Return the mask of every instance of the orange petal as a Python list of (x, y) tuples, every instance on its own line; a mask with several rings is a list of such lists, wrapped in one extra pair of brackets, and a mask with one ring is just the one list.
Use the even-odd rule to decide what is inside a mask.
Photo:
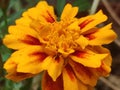
[(49, 75), (52, 79), (53, 81), (57, 81), (56, 80), (60, 75), (62, 71), (64, 62), (63, 58), (61, 56), (57, 56), (53, 58), (51, 58), (51, 61), (47, 69)]
[(83, 82), (83, 83), (91, 86), (95, 86), (98, 78), (93, 74), (95, 73), (92, 73), (90, 69), (88, 67), (84, 67), (84, 66), (78, 63), (71, 61), (70, 60), (70, 65), (71, 65), (75, 73), (75, 74), (79, 80)]
[[(43, 2), (38, 3), (36, 7), (38, 10), (42, 10), (40, 12), (42, 17), (44, 17), (45, 18), (47, 22), (54, 23), (52, 22), (56, 21), (56, 16), (55, 15), (53, 6), (48, 5), (46, 1), (41, 1)], [(39, 19), (41, 19), (40, 17)]]
[(10, 59), (8, 59), (5, 63), (3, 67), (5, 70), (6, 68), (7, 73), (11, 73), (16, 72), (17, 64), (14, 60)]
[(78, 11), (78, 7), (72, 7), (71, 4), (67, 4), (64, 8), (61, 16), (61, 20), (66, 20), (67, 18), (67, 20), (71, 19), (75, 17)]
[(29, 73), (23, 73), (15, 72), (13, 73), (9, 73), (5, 76), (6, 78), (14, 81), (17, 82), (21, 81), (25, 79), (30, 78), (36, 75)]
[(77, 21), (75, 21), (71, 23), (70, 24), (67, 28), (67, 30), (70, 30), (68, 31), (72, 33), (76, 32), (80, 33), (80, 29), (78, 25), (79, 25), (79, 22)]
[(23, 26), (25, 27), (21, 26), (17, 25), (18, 26), (10, 26), (9, 29), (9, 33), (11, 34), (6, 35), (4, 39), (3, 38), (3, 43), (8, 47), (14, 49), (19, 49), (24, 48), (28, 46), (35, 45), (41, 45), (40, 41), (39, 41), (37, 32), (36, 32), (32, 29), (28, 27)]
[(22, 16), (26, 17), (26, 16), (31, 18), (35, 20), (39, 20), (43, 22), (48, 22), (52, 23), (55, 22), (56, 18), (55, 13), (54, 15), (54, 10), (52, 6), (48, 5), (46, 1), (42, 1), (40, 2), (35, 6), (37, 7), (32, 8), (22, 14), (24, 15)]
[(41, 72), (42, 71), (46, 69), (46, 68), (41, 65), (47, 62), (46, 58), (47, 56), (48, 55), (43, 52), (42, 51), (42, 47), (36, 46), (30, 46), (32, 47), (28, 47), (20, 50), (13, 53), (12, 55), (7, 61), (4, 66), (4, 67), (7, 71), (11, 66), (8, 66), (13, 64), (8, 64), (12, 61), (15, 61), (13, 62), (17, 64), (17, 70), (16, 68), (17, 72), (28, 73), (36, 74)]
[(69, 56), (71, 57), (73, 61), (80, 63), (85, 66), (90, 67), (91, 67), (95, 68), (100, 67), (101, 63), (102, 60), (106, 57), (107, 57), (108, 54), (98, 54), (90, 50), (86, 49), (83, 51), (76, 51), (72, 54)]
[(111, 66), (112, 60), (111, 54), (109, 50), (108, 49), (101, 46), (95, 46), (93, 47), (92, 45), (91, 49), (89, 46), (89, 49), (99, 54), (108, 54), (108, 55), (106, 58), (105, 57), (103, 61), (107, 66)]
[(84, 33), (90, 29), (94, 28), (95, 26), (107, 20), (107, 18), (103, 13), (101, 9), (99, 12), (98, 12), (94, 15), (90, 15), (86, 17), (84, 17), (79, 19), (79, 24), (81, 31), (81, 33)]
[(96, 68), (92, 69), (93, 71), (96, 75), (96, 76), (100, 76), (98, 77), (103, 76), (108, 76), (110, 74), (111, 70), (110, 66), (107, 66), (103, 61), (102, 64), (99, 68)]
[(94, 90), (94, 87), (93, 87), (89, 85), (84, 84), (84, 83), (79, 80), (78, 83), (79, 90)]
[[(70, 66), (71, 65), (66, 65), (66, 66), (63, 71), (63, 78), (64, 90), (79, 90), (78, 85), (77, 78), (76, 78), (72, 69)], [(71, 88), (71, 86), (72, 86), (72, 87)]]
[(63, 87), (63, 82), (61, 74), (56, 80), (57, 81), (53, 81), (51, 77), (49, 76), (47, 72), (45, 72), (42, 79), (42, 90), (64, 90)]
[(16, 71), (17, 67), (17, 64), (13, 61), (15, 60), (11, 60), (9, 59), (4, 65), (4, 67), (6, 70), (8, 74), (5, 76), (6, 78), (12, 80), (16, 82), (18, 82), (27, 78), (29, 78), (35, 76), (34, 74), (28, 73), (24, 73), (18, 72)]
[(29, 26), (27, 27), (29, 27), (32, 21), (32, 19), (28, 17), (22, 17), (20, 18), (15, 21), (17, 25)]
[(89, 47), (89, 49), (90, 49), (96, 53), (101, 54), (108, 54), (108, 56), (102, 60), (101, 65), (101, 66), (97, 68), (91, 69), (93, 72), (94, 73), (98, 76), (100, 77), (101, 76), (108, 76), (111, 70), (111, 66), (110, 68), (112, 62), (112, 58), (109, 50), (108, 49), (101, 46), (95, 46), (93, 47)]
[(111, 29), (111, 24), (108, 24), (108, 25), (104, 27), (99, 29), (95, 32), (90, 34), (85, 35), (89, 40), (89, 45), (100, 45), (107, 44), (111, 43), (114, 39), (116, 39), (117, 36), (113, 30), (109, 30)]
[(9, 29), (8, 32), (13, 35), (27, 35), (25, 34), (30, 35), (36, 37), (38, 36), (37, 32), (32, 28), (27, 26), (19, 25), (13, 25), (8, 28)]
[(83, 49), (85, 49), (85, 48), (88, 44), (89, 40), (88, 42), (88, 38), (87, 40), (84, 36), (81, 35), (75, 42), (79, 45), (81, 45), (79, 46)]

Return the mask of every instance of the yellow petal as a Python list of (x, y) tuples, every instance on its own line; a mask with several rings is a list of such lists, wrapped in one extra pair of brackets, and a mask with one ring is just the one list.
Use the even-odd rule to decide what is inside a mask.
[(77, 21), (73, 22), (67, 27), (67, 30), (69, 30), (69, 32), (73, 33), (77, 31), (79, 33), (80, 33), (79, 22)]
[(17, 25), (22, 25), (24, 26), (22, 27), (27, 26), (29, 27), (32, 21), (33, 20), (28, 17), (22, 17), (20, 18), (15, 21)]
[(78, 11), (78, 7), (72, 7), (71, 4), (67, 4), (64, 8), (61, 16), (61, 20), (66, 20), (67, 18), (67, 20), (71, 19), (75, 17)]
[(89, 45), (98, 45), (109, 44), (110, 43), (114, 40), (115, 40), (117, 36), (113, 30), (111, 30), (111, 24), (108, 24), (108, 25), (102, 28), (101, 28), (95, 32), (87, 36), (90, 37), (88, 36), (92, 37), (90, 36), (95, 37), (89, 40)]
[(34, 74), (28, 73), (24, 73), (18, 72), (16, 71), (17, 67), (17, 64), (14, 60), (10, 59), (4, 64), (4, 69), (6, 69), (7, 73), (7, 75), (5, 77), (8, 79), (12, 80), (16, 82), (18, 82), (27, 78), (29, 78), (35, 76)]
[(6, 68), (7, 73), (11, 73), (16, 72), (17, 63), (13, 60), (12, 59), (8, 59), (5, 63), (3, 67), (5, 70)]
[(42, 64), (44, 64), (45, 61), (44, 61), (47, 56), (44, 52), (41, 51), (43, 51), (42, 48), (43, 47), (35, 46), (30, 46), (32, 47), (28, 47), (20, 50), (13, 53), (11, 57), (10, 57), (6, 63), (4, 67), (5, 69), (9, 69), (9, 65), (12, 65), (8, 63), (7, 62), (10, 61), (8, 62), (13, 61), (17, 64), (17, 70), (16, 68), (17, 72), (28, 73), (35, 74), (39, 73), (44, 70), (47, 69), (43, 67)]
[[(31, 36), (27, 35), (21, 38), (20, 36), (14, 35), (6, 35), (4, 39), (3, 38), (3, 42), (8, 48), (17, 49), (21, 49), (29, 46), (36, 45), (41, 45), (41, 44), (38, 39), (35, 38)], [(19, 39), (20, 37), (20, 41)]]
[(9, 29), (9, 33), (11, 34), (6, 35), (4, 39), (3, 38), (3, 43), (8, 47), (14, 49), (20, 49), (28, 46), (35, 45), (40, 45), (41, 44), (38, 38), (38, 36), (37, 32), (36, 32), (32, 29), (28, 27), (24, 27), (20, 25), (21, 26), (18, 25), (16, 26), (10, 26)]
[(101, 66), (98, 68), (92, 68), (91, 71), (98, 77), (104, 76), (105, 77), (109, 76), (109, 75), (111, 71), (111, 67), (106, 64), (103, 62), (102, 62)]
[(26, 16), (27, 16), (35, 20), (39, 20), (43, 22), (48, 22), (52, 23), (55, 22), (56, 18), (55, 13), (54, 15), (54, 10), (52, 6), (48, 5), (46, 1), (41, 1), (35, 6), (37, 7), (31, 8), (27, 11), (23, 13), (24, 18)]
[(77, 78), (76, 78), (72, 69), (70, 66), (71, 65), (66, 65), (66, 66), (63, 71), (63, 78), (64, 90), (79, 90), (78, 85)]
[(93, 46), (95, 47), (90, 47), (88, 48), (96, 53), (101, 54), (107, 54), (109, 55), (105, 58), (104, 58), (103, 62), (108, 66), (111, 66), (112, 60), (111, 54), (109, 50), (108, 49), (101, 46)]
[(33, 29), (30, 27), (25, 26), (21, 25), (12, 25), (14, 26), (9, 26), (8, 31), (10, 34), (18, 35), (22, 35), (29, 34), (27, 35), (37, 36), (37, 32)]
[(87, 39), (83, 36), (82, 35), (76, 40), (75, 41), (79, 46), (80, 44), (80, 46), (83, 50), (88, 44), (88, 39)]
[(107, 57), (104, 58), (101, 63), (101, 66), (97, 68), (91, 69), (94, 74), (97, 74), (95, 75), (99, 77), (102, 76), (108, 76), (111, 70), (111, 66), (110, 68), (112, 62), (112, 58), (109, 50), (108, 49), (101, 46), (93, 46), (95, 47), (90, 47), (88, 48), (96, 53), (101, 54), (108, 54)]
[(88, 85), (87, 85), (83, 83), (79, 80), (78, 79), (74, 73), (70, 65), (66, 65), (66, 66), (63, 71), (63, 78), (64, 90), (89, 90), (88, 87), (89, 89)]
[(94, 15), (90, 15), (79, 19), (79, 24), (81, 31), (81, 33), (84, 33), (88, 30), (103, 22), (107, 20), (107, 17), (103, 14), (101, 10)]
[(28, 17), (32, 19), (37, 19), (40, 14), (40, 12), (38, 12), (36, 7), (33, 7), (29, 9), (22, 14), (23, 17)]
[(111, 71), (111, 67), (106, 65), (104, 62), (103, 62), (100, 68), (97, 69), (99, 73), (100, 76), (108, 76), (109, 75)]
[(83, 83), (91, 86), (95, 86), (98, 78), (94, 75), (94, 73), (88, 68), (90, 67), (85, 67), (82, 65), (78, 63), (71, 61), (70, 60), (70, 65), (71, 65), (75, 73), (75, 74), (79, 80), (83, 82)]
[(57, 81), (56, 80), (60, 75), (62, 71), (64, 62), (63, 58), (61, 56), (57, 56), (53, 58), (51, 58), (51, 62), (48, 67), (47, 70), (49, 75), (52, 79), (53, 81)]
[(108, 54), (98, 54), (86, 49), (87, 50), (81, 51), (77, 51), (73, 53), (70, 57), (76, 62), (80, 63), (85, 66), (90, 67), (91, 67), (95, 68), (100, 67), (101, 63), (102, 60), (106, 57), (107, 57)]
[(61, 75), (55, 80), (57, 81), (53, 81), (51, 77), (49, 76), (47, 72), (45, 72), (42, 79), (42, 90), (65, 90), (63, 89), (63, 85), (62, 76)]
[(74, 52), (74, 50), (70, 48), (69, 48), (66, 50), (62, 49), (64, 48), (59, 48), (61, 49), (58, 49), (58, 52), (62, 54), (64, 58), (65, 57), (66, 57), (70, 54)]

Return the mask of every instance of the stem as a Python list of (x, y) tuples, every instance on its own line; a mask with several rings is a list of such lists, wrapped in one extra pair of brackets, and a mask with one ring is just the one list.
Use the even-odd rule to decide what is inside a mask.
[(94, 14), (96, 11), (99, 4), (100, 0), (94, 0), (92, 4), (91, 9), (89, 13), (90, 14)]
[(106, 79), (101, 77), (100, 80), (106, 84), (108, 86), (114, 90), (120, 90), (118, 86), (117, 88), (117, 86), (112, 84), (111, 82)]
[(117, 23), (120, 27), (120, 19), (116, 14), (110, 5), (107, 0), (102, 0), (102, 2), (112, 17)]
[[(110, 5), (107, 0), (102, 0), (102, 2), (109, 13), (119, 26), (120, 26), (120, 19), (114, 11)], [(114, 41), (116, 44), (117, 45), (120, 47), (120, 43), (119, 39), (117, 39)]]

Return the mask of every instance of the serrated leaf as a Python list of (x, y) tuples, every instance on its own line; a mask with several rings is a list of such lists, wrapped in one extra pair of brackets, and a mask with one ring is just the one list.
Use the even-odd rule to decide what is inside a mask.
[(89, 0), (76, 0), (73, 2), (73, 6), (78, 6), (79, 8), (79, 12), (89, 10), (89, 9), (91, 6), (91, 4)]

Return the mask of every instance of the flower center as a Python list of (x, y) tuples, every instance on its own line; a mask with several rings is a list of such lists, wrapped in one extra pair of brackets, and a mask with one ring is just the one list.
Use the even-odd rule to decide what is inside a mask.
[(69, 30), (68, 27), (70, 24), (71, 23), (67, 23), (60, 21), (61, 22), (57, 22), (51, 23), (42, 24), (38, 22), (37, 23), (38, 25), (35, 24), (35, 23), (31, 25), (39, 34), (39, 38), (41, 43), (43, 44), (45, 52), (49, 54), (53, 54), (56, 55), (58, 53), (62, 54), (65, 58), (66, 57), (70, 54), (73, 53), (75, 48), (77, 48), (77, 43), (76, 45), (75, 41), (78, 37), (79, 39), (80, 33), (75, 31), (76, 30)]

